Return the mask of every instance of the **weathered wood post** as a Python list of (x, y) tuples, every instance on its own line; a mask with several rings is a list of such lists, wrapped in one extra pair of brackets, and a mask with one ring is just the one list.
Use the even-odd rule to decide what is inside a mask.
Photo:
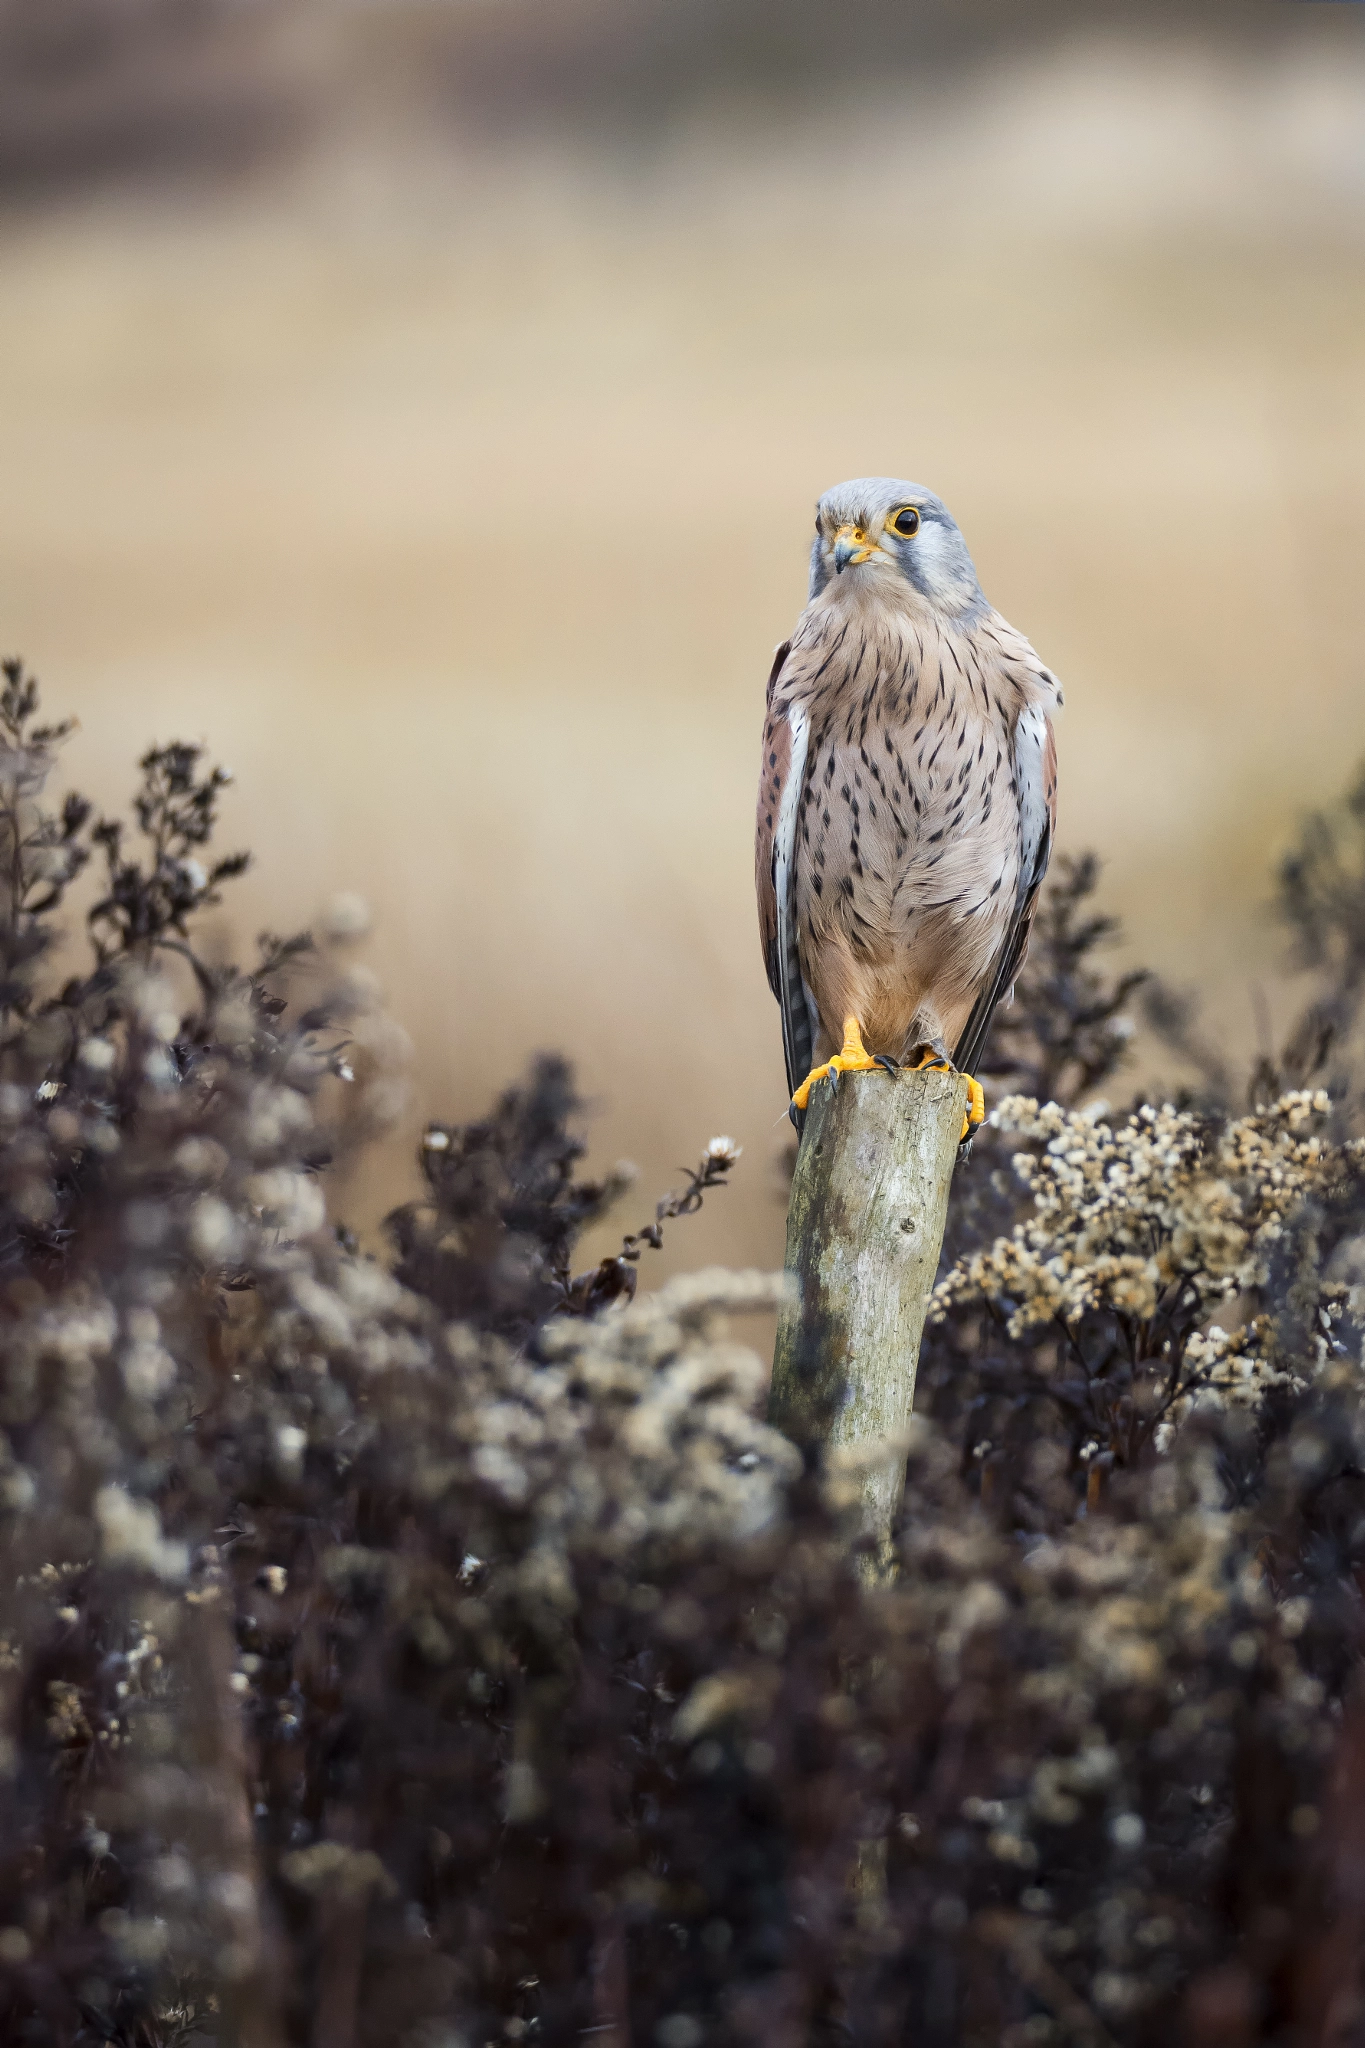
[[(861, 1484), (865, 1531), (883, 1558), (903, 1487), (904, 1460), (897, 1446), (911, 1414), (921, 1337), (944, 1232), (949, 1192), (969, 1092), (963, 1076), (927, 1070), (843, 1074), (836, 1090), (817, 1084), (800, 1146), (790, 1199), (786, 1267), (800, 1289), (779, 1322), (768, 1419), (795, 1441), (861, 1449), (870, 1454)], [(885, 1458), (874, 1456), (879, 1443), (889, 1444)]]

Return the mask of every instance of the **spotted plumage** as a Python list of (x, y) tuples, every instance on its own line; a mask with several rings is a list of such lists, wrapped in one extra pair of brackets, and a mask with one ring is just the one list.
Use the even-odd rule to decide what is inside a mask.
[(1048, 860), (1055, 817), (1055, 754), (1049, 712), (1062, 701), (1059, 685), (1025, 640), (985, 600), (960, 532), (941, 501), (919, 486), (892, 479), (860, 479), (827, 492), (817, 509), (809, 601), (789, 642), (778, 649), (769, 680), (757, 822), (757, 885), (765, 963), (782, 1011), (789, 1088), (797, 1095), (809, 1069), (849, 1046), (852, 1020), (868, 1053), (901, 1062), (925, 1048), (972, 1073), (998, 1001), (1007, 999), (1023, 959), (1034, 902)]

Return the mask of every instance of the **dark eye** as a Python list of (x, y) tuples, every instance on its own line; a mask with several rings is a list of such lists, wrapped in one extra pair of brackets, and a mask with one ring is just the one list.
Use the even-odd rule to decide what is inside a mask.
[(890, 523), (894, 531), (903, 537), (913, 536), (920, 528), (920, 514), (914, 506), (905, 506), (898, 509), (893, 515)]

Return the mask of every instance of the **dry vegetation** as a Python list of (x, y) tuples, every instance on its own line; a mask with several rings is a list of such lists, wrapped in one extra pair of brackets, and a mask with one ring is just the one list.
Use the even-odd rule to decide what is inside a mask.
[[(148, 753), (128, 827), (49, 793), (63, 731), (40, 726), (34, 685), (10, 664), (0, 705), (1, 1500), (10, 1562), (0, 1619), (0, 2027), (14, 2043), (459, 2048), (493, 2042), (964, 2044), (1325, 2044), (1359, 2037), (1362, 1912), (1353, 1856), (1365, 1818), (1359, 1579), (1365, 1560), (1365, 1428), (1360, 1405), (1365, 1169), (1351, 1119), (1365, 893), (1360, 801), (1314, 824), (1284, 873), (1285, 901), (1318, 979), (1310, 1017), (1230, 1107), (1204, 1075), (1175, 1103), (1112, 1117), (1090, 1099), (1121, 1059), (1132, 986), (1098, 971), (1091, 863), (1062, 871), (996, 1065), (1057, 1099), (1012, 1098), (958, 1182), (939, 1319), (926, 1344), (895, 1584), (869, 1591), (850, 1556), (844, 1481), (763, 1424), (764, 1367), (728, 1321), (775, 1303), (772, 1279), (706, 1271), (632, 1301), (638, 1260), (736, 1164), (723, 1139), (615, 1257), (575, 1274), (573, 1243), (624, 1183), (583, 1177), (571, 1075), (549, 1057), (478, 1124), (427, 1126), (421, 1197), (390, 1218), (388, 1255), (368, 1257), (326, 1213), (327, 1174), (368, 1132), (365, 981), (303, 939), (264, 938), (251, 970), (206, 961), (196, 923), (243, 864), (211, 846), (221, 778), (188, 746)], [(97, 864), (86, 968), (61, 981), (51, 964), (69, 888), (88, 861)]]

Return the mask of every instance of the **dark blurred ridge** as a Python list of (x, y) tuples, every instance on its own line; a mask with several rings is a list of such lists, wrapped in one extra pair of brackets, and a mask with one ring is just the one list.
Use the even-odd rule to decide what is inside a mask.
[(1036, 46), (1070, 30), (1205, 34), (1220, 42), (1354, 32), (1351, 10), (1262, 0), (1036, 0), (1025, 12), (1012, 0), (865, 0), (832, 8), (827, 0), (348, 0), (279, 0), (0, 0), (0, 192), (15, 194), (124, 176), (218, 176), (303, 145), (337, 123), (375, 114), (476, 135), (527, 122), (638, 140), (695, 102), (729, 94), (780, 101), (786, 94), (917, 78)]
[(227, 0), (0, 0), (0, 192), (95, 181), (117, 172), (220, 172), (253, 162), (301, 134), (312, 82), (285, 59), (277, 17)]
[(1248, 39), (1301, 31), (1304, 11), (1278, 0), (1153, 0), (1036, 0), (1024, 10), (1013, 0), (979, 0), (963, 6), (936, 0), (760, 0), (573, 0), (559, 8), (537, 0), (503, 0), (503, 4), (425, 10), (435, 58), (442, 53), (443, 35), (458, 18), (463, 28), (445, 44), (447, 88), (460, 111), (492, 117), (529, 108), (613, 117), (624, 128), (639, 127), (698, 97), (732, 91), (756, 97), (913, 78), (1034, 47), (1073, 27), (1090, 32), (1109, 28), (1157, 33), (1201, 29)]

